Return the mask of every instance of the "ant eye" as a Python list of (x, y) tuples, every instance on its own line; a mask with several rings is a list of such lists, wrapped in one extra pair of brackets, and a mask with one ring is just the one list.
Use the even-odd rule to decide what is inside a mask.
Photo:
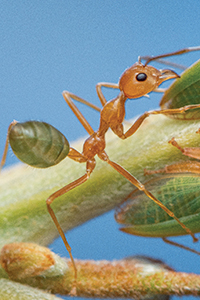
[(139, 75), (138, 73), (136, 77), (137, 81), (145, 81), (147, 79), (147, 75), (144, 73), (139, 73)]

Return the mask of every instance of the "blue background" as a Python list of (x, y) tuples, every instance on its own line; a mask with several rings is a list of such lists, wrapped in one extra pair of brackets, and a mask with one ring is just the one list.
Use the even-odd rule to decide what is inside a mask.
[[(124, 69), (133, 64), (139, 55), (156, 55), (180, 49), (184, 47), (199, 45), (200, 20), (199, 16), (200, 2), (184, 0), (180, 1), (133, 1), (104, 1), (58, 0), (10, 1), (2, 0), (0, 8), (0, 57), (1, 61), (0, 76), (0, 99), (1, 103), (0, 118), (0, 154), (3, 151), (7, 129), (10, 122), (14, 119), (19, 121), (34, 120), (40, 120), (48, 122), (63, 132), (71, 142), (86, 133), (64, 101), (61, 94), (64, 89), (68, 90), (100, 106), (95, 89), (96, 83), (103, 81), (117, 83)], [(176, 270), (199, 273), (199, 265), (200, 259), (194, 254), (166, 245), (163, 240), (130, 236), (118, 231), (119, 226), (114, 222), (113, 211), (67, 233), (68, 239), (73, 248), (73, 254), (75, 258), (86, 259), (117, 259), (136, 254), (142, 254), (162, 259)], [(150, 99), (144, 98), (127, 104), (127, 118), (142, 114), (144, 111), (158, 107), (160, 95), (153, 93)], [(98, 113), (81, 105), (81, 110), (94, 128), (98, 127), (99, 117)], [(192, 53), (173, 59), (188, 66), (199, 58), (199, 53)], [(67, 254), (61, 240), (57, 239), (50, 247), (56, 252), (64, 256)], [(190, 237), (183, 237), (175, 240), (193, 246)], [(14, 164), (17, 160), (10, 150), (7, 165)], [(116, 95), (115, 91), (105, 92), (108, 100)]]

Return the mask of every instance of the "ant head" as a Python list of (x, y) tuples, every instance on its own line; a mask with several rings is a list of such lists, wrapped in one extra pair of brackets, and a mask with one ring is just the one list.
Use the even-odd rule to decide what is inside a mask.
[(179, 75), (173, 71), (171, 70), (162, 70), (160, 71), (153, 67), (152, 66), (144, 65), (140, 62), (137, 62), (123, 73), (119, 81), (119, 89), (123, 92), (126, 97), (131, 99), (141, 97), (156, 89), (163, 81), (170, 79), (179, 77)]

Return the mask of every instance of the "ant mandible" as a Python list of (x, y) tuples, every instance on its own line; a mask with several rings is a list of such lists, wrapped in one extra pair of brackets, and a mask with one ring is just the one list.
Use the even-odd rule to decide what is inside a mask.
[[(182, 113), (189, 109), (199, 107), (199, 105), (190, 105), (175, 109), (164, 109), (147, 112), (140, 116), (130, 128), (125, 133), (122, 125), (125, 115), (125, 103), (127, 99), (133, 99), (141, 97), (157, 89), (160, 84), (166, 80), (180, 77), (177, 73), (168, 69), (160, 70), (148, 65), (151, 61), (170, 56), (178, 55), (192, 51), (200, 50), (200, 47), (193, 47), (162, 55), (147, 58), (145, 64), (141, 64), (141, 58), (132, 66), (126, 70), (121, 76), (118, 84), (106, 83), (98, 83), (96, 87), (97, 94), (101, 102), (102, 106), (101, 110), (95, 106), (81, 98), (67, 91), (62, 92), (64, 99), (90, 136), (84, 142), (82, 154), (73, 148), (69, 147), (69, 153), (63, 155), (61, 159), (44, 166), (40, 165), (39, 167), (48, 167), (57, 163), (67, 156), (73, 160), (80, 163), (86, 163), (86, 173), (81, 177), (60, 189), (48, 197), (46, 201), (48, 211), (55, 224), (62, 239), (69, 253), (73, 265), (76, 281), (77, 275), (77, 269), (71, 252), (71, 248), (67, 241), (64, 233), (56, 217), (51, 205), (55, 199), (82, 184), (88, 180), (96, 165), (95, 154), (102, 160), (106, 162), (136, 187), (143, 192), (156, 203), (170, 216), (174, 218), (187, 233), (191, 235), (195, 242), (197, 239), (189, 228), (186, 227), (177, 217), (146, 189), (144, 185), (120, 165), (110, 160), (105, 150), (106, 145), (105, 140), (105, 135), (109, 128), (121, 139), (126, 139), (135, 133), (145, 119), (152, 114), (163, 114), (168, 115), (173, 114)], [(95, 109), (100, 111), (100, 122), (98, 130), (94, 131), (72, 100), (84, 103)], [(9, 126), (6, 144), (1, 164), (1, 168), (5, 163), (11, 132), (15, 131), (14, 136), (18, 137), (16, 124), (21, 124), (14, 121)], [(114, 99), (107, 102), (102, 92), (102, 87), (111, 88), (120, 90), (119, 95)], [(29, 164), (28, 159), (21, 160)], [(17, 147), (14, 152), (17, 156)], [(50, 125), (45, 123), (45, 126), (52, 126)], [(37, 167), (36, 165), (32, 164), (33, 166)]]

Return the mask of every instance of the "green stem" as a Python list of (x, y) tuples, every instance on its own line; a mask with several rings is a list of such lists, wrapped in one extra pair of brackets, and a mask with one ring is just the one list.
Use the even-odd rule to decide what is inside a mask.
[[(1, 207), (0, 212), (0, 247), (11, 242), (35, 242), (44, 245), (48, 245), (58, 234), (56, 229), (47, 211), (46, 205), (45, 201), (49, 195), (65, 185), (83, 175), (85, 171), (85, 164), (79, 164), (67, 158), (57, 166), (46, 169), (36, 169), (22, 164), (13, 166), (2, 171), (0, 183), (0, 203)], [(107, 135), (107, 145), (106, 150), (111, 160), (115, 161), (124, 167), (143, 183), (152, 176), (143, 176), (144, 168), (153, 170), (161, 168), (167, 164), (171, 164), (181, 160), (188, 160), (189, 158), (183, 156), (181, 152), (167, 142), (174, 136), (182, 146), (199, 146), (200, 135), (195, 133), (200, 126), (200, 122), (196, 121), (176, 121), (163, 116), (151, 116), (133, 136), (126, 140), (121, 140), (110, 132)], [(97, 166), (88, 181), (82, 185), (55, 200), (52, 206), (61, 225), (65, 231), (73, 228), (87, 221), (112, 209), (121, 203), (124, 198), (135, 188), (124, 178), (108, 165), (97, 158)], [(72, 146), (81, 151), (83, 140), (82, 139)]]

